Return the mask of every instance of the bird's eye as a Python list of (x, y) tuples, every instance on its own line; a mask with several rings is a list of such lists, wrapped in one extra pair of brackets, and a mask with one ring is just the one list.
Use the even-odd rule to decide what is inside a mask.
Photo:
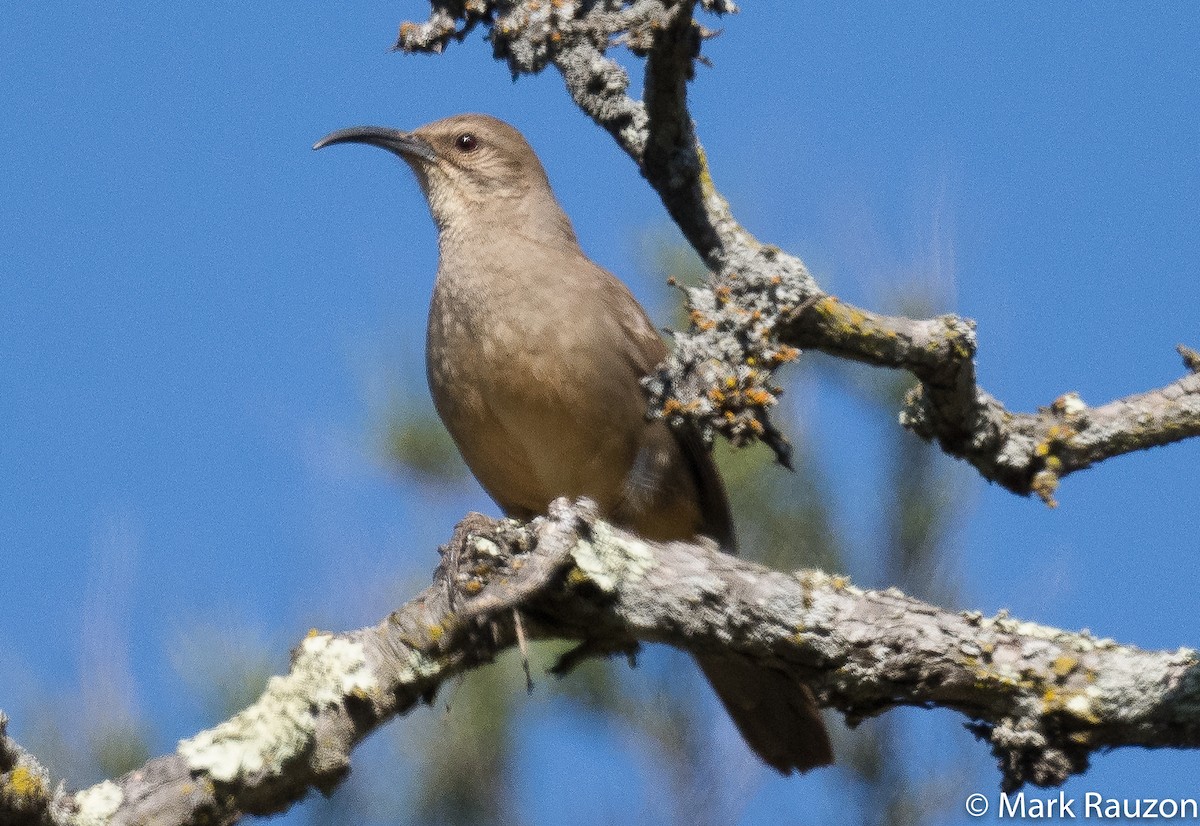
[(455, 140), (455, 147), (460, 151), (466, 153), (474, 151), (478, 146), (478, 140), (474, 135), (468, 132), (460, 134)]

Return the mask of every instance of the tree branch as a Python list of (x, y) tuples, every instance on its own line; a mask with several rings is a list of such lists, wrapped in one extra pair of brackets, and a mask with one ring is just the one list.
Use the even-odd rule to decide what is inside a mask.
[(351, 748), (380, 724), (433, 698), (441, 683), (516, 644), (516, 611), (529, 637), (580, 639), (580, 656), (628, 652), (637, 641), (665, 643), (693, 653), (733, 652), (807, 682), (823, 705), (841, 710), (852, 724), (898, 705), (951, 708), (963, 713), (999, 759), (1003, 787), (1059, 784), (1086, 768), (1090, 753), (1119, 746), (1200, 747), (1200, 672), (1195, 651), (1149, 652), (1096, 637), (973, 612), (950, 612), (894, 591), (866, 591), (817, 570), (782, 574), (720, 552), (712, 544), (648, 543), (597, 520), (592, 506), (557, 500), (548, 515), (527, 525), (472, 515), (459, 524), (428, 589), (375, 626), (344, 634), (313, 633), (297, 647), (289, 674), (272, 678), (259, 700), (229, 720), (179, 743), (177, 750), (121, 777), (73, 794), (51, 789), (45, 770), (6, 736), (0, 719), (0, 822), (16, 824), (231, 824), (243, 815), (279, 812), (314, 789), (327, 793), (348, 773)]
[[(1051, 506), (1060, 479), (1110, 457), (1200, 435), (1200, 381), (1192, 374), (1162, 388), (1090, 408), (1068, 393), (1037, 413), (1013, 412), (976, 383), (974, 321), (951, 315), (925, 321), (879, 315), (847, 304), (822, 290), (799, 258), (757, 240), (736, 219), (716, 187), (688, 112), (686, 90), (704, 39), (712, 34), (693, 20), (694, 0), (556, 0), (516, 4), (500, 0), (433, 0), (429, 22), (403, 25), (395, 48), (408, 52), (437, 52), (471, 26), (484, 22), (497, 58), (505, 60), (514, 76), (538, 72), (551, 63), (559, 70), (575, 103), (618, 142), (661, 198), (668, 212), (716, 276), (710, 287), (687, 290), (693, 325), (688, 333), (676, 333), (676, 350), (648, 383), (656, 415), (693, 418), (710, 434), (717, 430), (737, 444), (762, 438), (787, 465), (791, 449), (768, 415), (780, 391), (772, 379), (773, 370), (798, 356), (798, 348), (811, 348), (874, 365), (909, 370), (920, 382), (900, 413), (901, 423), (950, 454), (970, 462), (983, 477), (1021, 495), (1036, 493)], [(630, 96), (628, 72), (605, 54), (615, 44), (646, 58), (644, 100)], [(732, 2), (709, 0), (698, 5), (718, 15), (737, 11)]]

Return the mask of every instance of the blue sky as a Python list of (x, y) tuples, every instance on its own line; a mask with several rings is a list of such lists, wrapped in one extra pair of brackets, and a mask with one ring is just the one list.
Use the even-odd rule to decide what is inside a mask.
[[(6, 6), (0, 129), (0, 216), (5, 254), (0, 262), (0, 543), (7, 563), (0, 612), (0, 702), (21, 735), (21, 712), (87, 683), (84, 624), (89, 606), (107, 616), (107, 633), (130, 642), (131, 703), (156, 719), (162, 750), (203, 723), (168, 662), (174, 633), (201, 619), (257, 630), (283, 653), (309, 626), (352, 627), (372, 621), (429, 577), (436, 543), (467, 508), (493, 509), (481, 493), (438, 501), (392, 478), (373, 457), (382, 412), (397, 393), (426, 402), (418, 367), (436, 252), (434, 232), (416, 185), (400, 163), (369, 149), (308, 150), (327, 131), (364, 122), (410, 127), (457, 111), (487, 111), (519, 125), (538, 151), (588, 253), (618, 274), (639, 269), (639, 234), (666, 224), (662, 206), (608, 137), (571, 106), (555, 73), (513, 81), (476, 34), (438, 58), (389, 53), (396, 25), (424, 14), (422, 3), (150, 5), (65, 3)], [(1071, 389), (1093, 404), (1171, 381), (1182, 371), (1174, 344), (1200, 345), (1200, 151), (1200, 11), (1188, 4), (877, 3), (751, 3), (722, 25), (692, 88), (695, 117), (719, 186), (754, 233), (802, 256), (825, 285), (849, 300), (876, 307), (894, 283), (929, 274), (952, 286), (955, 310), (978, 320), (980, 382), (1013, 408), (1032, 409)], [(1200, 643), (1196, 611), (1200, 443), (1115, 460), (1066, 480), (1055, 511), (962, 475), (975, 503), (955, 551), (966, 577), (965, 603), (1156, 648)], [(848, 525), (877, 517), (864, 461), (872, 435), (856, 402), (829, 392), (808, 404), (808, 430), (846, 495)], [(1190, 794), (1200, 756), (1127, 750), (1097, 758), (1093, 771), (1068, 787), (1143, 796)], [(764, 800), (805, 800), (824, 791), (820, 781), (769, 781), (746, 819), (767, 818)]]

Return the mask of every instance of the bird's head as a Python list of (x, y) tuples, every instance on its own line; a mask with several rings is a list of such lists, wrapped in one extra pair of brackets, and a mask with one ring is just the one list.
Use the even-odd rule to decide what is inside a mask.
[(508, 211), (514, 221), (526, 220), (521, 216), (548, 210), (561, 215), (542, 165), (524, 137), (512, 126), (491, 116), (476, 114), (463, 114), (436, 121), (408, 132), (384, 127), (366, 126), (343, 129), (327, 135), (314, 145), (314, 150), (338, 143), (362, 143), (384, 148), (402, 158), (415, 172), (426, 196), (435, 221), (441, 230), (460, 228), (474, 223), (484, 214), (492, 216), (492, 222), (505, 220)]

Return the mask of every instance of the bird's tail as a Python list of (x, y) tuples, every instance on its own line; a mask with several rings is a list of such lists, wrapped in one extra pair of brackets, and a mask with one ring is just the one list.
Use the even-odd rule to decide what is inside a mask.
[(732, 654), (706, 654), (697, 656), (698, 663), (747, 744), (766, 763), (785, 775), (795, 771), (802, 772), (833, 763), (833, 755), (827, 731), (810, 689), (781, 671), (760, 665), (740, 655)]

